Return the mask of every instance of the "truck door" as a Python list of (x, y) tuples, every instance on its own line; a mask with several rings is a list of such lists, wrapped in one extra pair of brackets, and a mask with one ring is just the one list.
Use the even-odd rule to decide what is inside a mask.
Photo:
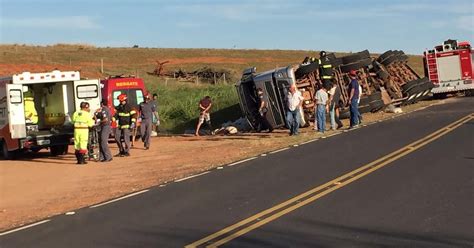
[(7, 99), (8, 117), (10, 133), (12, 139), (26, 138), (26, 129), (25, 114), (23, 94), (22, 85), (7, 84), (6, 87), (7, 95), (6, 93)]
[(80, 102), (88, 102), (90, 106), (91, 114), (100, 107), (101, 96), (100, 91), (100, 82), (96, 78), (92, 80), (82, 80), (74, 81), (74, 98), (76, 111), (80, 109)]

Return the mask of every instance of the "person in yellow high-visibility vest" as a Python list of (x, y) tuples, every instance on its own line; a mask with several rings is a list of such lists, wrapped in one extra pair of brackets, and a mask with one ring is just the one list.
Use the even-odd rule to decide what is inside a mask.
[(89, 128), (94, 125), (94, 121), (92, 115), (90, 114), (89, 103), (85, 102), (81, 102), (80, 107), (81, 109), (77, 111), (73, 114), (72, 121), (74, 125), (74, 141), (75, 153), (77, 160), (77, 164), (88, 164), (85, 160), (85, 155), (88, 151)]
[(34, 94), (30, 88), (28, 91), (24, 93), (24, 106), (26, 123), (29, 124), (38, 124), (38, 115), (35, 107), (34, 98)]

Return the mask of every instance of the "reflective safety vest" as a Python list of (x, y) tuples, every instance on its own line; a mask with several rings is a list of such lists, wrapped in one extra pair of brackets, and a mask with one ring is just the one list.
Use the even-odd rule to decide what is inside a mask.
[(320, 71), (320, 75), (321, 79), (333, 79), (333, 70), (332, 65), (327, 57), (323, 57), (322, 60), (320, 57), (319, 61)]
[(121, 129), (125, 129), (130, 128), (132, 123), (136, 123), (137, 119), (137, 114), (136, 110), (132, 109), (130, 105), (127, 103), (128, 104), (116, 106), (116, 112), (113, 118), (112, 119), (113, 121), (117, 121), (117, 127)]
[(83, 110), (79, 110), (74, 113), (72, 117), (72, 123), (74, 124), (74, 128), (77, 129), (88, 129), (88, 128), (93, 126), (94, 125), (94, 121), (91, 114), (88, 112)]
[(34, 99), (33, 97), (25, 96), (24, 98), (24, 102), (25, 116), (26, 120), (29, 120), (31, 124), (37, 124), (38, 122), (38, 116), (37, 112), (35, 108)]

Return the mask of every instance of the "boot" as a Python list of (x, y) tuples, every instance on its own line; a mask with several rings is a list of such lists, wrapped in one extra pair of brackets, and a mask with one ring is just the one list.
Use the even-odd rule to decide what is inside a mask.
[(77, 161), (76, 165), (77, 164), (81, 164), (80, 155), (81, 154), (77, 151), (76, 150), (75, 154)]
[(81, 154), (81, 164), (87, 164), (86, 157), (85, 159), (85, 154)]

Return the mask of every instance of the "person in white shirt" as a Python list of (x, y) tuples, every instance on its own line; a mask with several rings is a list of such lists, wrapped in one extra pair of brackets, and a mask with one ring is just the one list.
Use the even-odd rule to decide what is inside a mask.
[(300, 118), (301, 118), (299, 109), (302, 107), (303, 101), (304, 98), (299, 90), (297, 90), (296, 85), (292, 84), (289, 89), (289, 92), (287, 96), (287, 106), (288, 108), (286, 116), (287, 125), (290, 130), (290, 136), (299, 134), (298, 133), (298, 131), (300, 123)]
[(317, 121), (317, 126), (318, 130), (321, 134), (325, 132), (326, 114), (328, 111), (328, 96), (327, 89), (323, 87), (321, 87), (316, 93), (315, 97), (317, 106), (316, 109), (316, 113), (315, 113)]

